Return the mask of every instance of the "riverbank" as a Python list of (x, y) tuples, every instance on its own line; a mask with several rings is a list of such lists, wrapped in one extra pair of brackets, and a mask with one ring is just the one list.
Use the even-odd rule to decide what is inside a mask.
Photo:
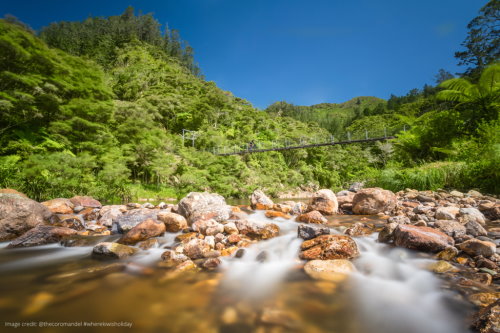
[[(199, 331), (215, 332), (252, 331), (362, 332), (371, 327), (370, 332), (465, 332), (469, 326), (476, 332), (488, 332), (498, 328), (499, 288), (500, 200), (472, 191), (464, 194), (459, 192), (405, 191), (395, 193), (377, 188), (355, 189), (335, 193), (325, 189), (315, 192), (309, 200), (275, 203), (261, 191), (254, 192), (248, 205), (228, 206), (223, 196), (207, 193), (191, 193), (177, 203), (111, 205), (105, 206), (90, 197), (59, 198), (38, 204), (13, 190), (0, 190), (0, 235), (5, 242), (0, 250), (1, 285), (9, 287), (0, 299), (4, 320), (90, 320), (134, 322), (134, 328), (143, 331), (165, 330), (174, 332)], [(119, 307), (133, 300), (140, 306)]]

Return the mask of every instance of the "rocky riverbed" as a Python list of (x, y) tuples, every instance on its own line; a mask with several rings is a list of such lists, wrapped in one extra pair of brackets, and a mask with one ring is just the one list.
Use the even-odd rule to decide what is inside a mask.
[(248, 205), (230, 206), (222, 196), (212, 193), (191, 193), (177, 203), (104, 205), (90, 197), (59, 198), (39, 203), (14, 190), (0, 190), (0, 257), (1, 285), (0, 306), (3, 322), (63, 321), (131, 322), (137, 331), (198, 332), (416, 332), (500, 332), (499, 270), (500, 218), (500, 199), (476, 192), (440, 191), (436, 192), (408, 190), (395, 193), (378, 188), (354, 188), (336, 193), (322, 188), (303, 201), (283, 201), (276, 203), (259, 190), (253, 192)]

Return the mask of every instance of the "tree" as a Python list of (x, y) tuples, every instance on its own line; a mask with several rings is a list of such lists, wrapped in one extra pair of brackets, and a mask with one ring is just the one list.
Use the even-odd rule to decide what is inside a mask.
[(475, 130), (481, 121), (490, 121), (498, 118), (498, 112), (500, 105), (500, 64), (494, 64), (485, 69), (481, 75), (476, 85), (465, 78), (454, 78), (441, 83), (440, 87), (445, 89), (437, 94), (438, 99), (458, 103), (455, 107), (464, 115), (466, 126), (469, 130)]
[(444, 69), (439, 69), (438, 73), (434, 76), (436, 84), (438, 84), (438, 85), (447, 80), (454, 78), (454, 75)]
[(478, 77), (483, 69), (490, 64), (496, 61), (500, 58), (500, 31), (499, 27), (500, 17), (500, 0), (490, 0), (487, 4), (480, 9), (480, 15), (474, 18), (468, 25), (469, 32), (465, 40), (462, 44), (466, 49), (466, 51), (456, 52), (455, 56), (459, 61), (459, 65), (468, 67), (465, 74), (474, 78)]

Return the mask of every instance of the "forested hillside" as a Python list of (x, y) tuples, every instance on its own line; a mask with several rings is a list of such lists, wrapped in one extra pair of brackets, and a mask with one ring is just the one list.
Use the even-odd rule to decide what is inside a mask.
[[(498, 193), (500, 156), (498, 112), (499, 102), (499, 65), (491, 61), (473, 78), (464, 77), (452, 79), (442, 73), (439, 86), (428, 86), (410, 91), (407, 96), (393, 96), (387, 101), (373, 97), (360, 97), (341, 104), (321, 104), (308, 107), (278, 102), (261, 111), (245, 101), (203, 79), (193, 59), (193, 50), (181, 40), (177, 31), (168, 29), (162, 33), (159, 23), (150, 15), (136, 15), (129, 7), (122, 15), (105, 18), (90, 18), (82, 22), (55, 23), (41, 30), (38, 37), (24, 25), (11, 18), (0, 22), (0, 187), (14, 187), (39, 200), (83, 194), (92, 195), (102, 200), (118, 201), (140, 196), (181, 196), (192, 190), (207, 190), (234, 197), (244, 197), (259, 186), (272, 194), (300, 187), (307, 188), (324, 187), (339, 189), (354, 181), (365, 181), (397, 190), (406, 187), (425, 189), (441, 187), (472, 188)], [(286, 139), (290, 140), (370, 129), (397, 128), (404, 125), (412, 128), (392, 143), (382, 143), (222, 157), (206, 152), (216, 147), (244, 145), (253, 140), (263, 143)], [(182, 129), (196, 131), (196, 141), (182, 142)]]

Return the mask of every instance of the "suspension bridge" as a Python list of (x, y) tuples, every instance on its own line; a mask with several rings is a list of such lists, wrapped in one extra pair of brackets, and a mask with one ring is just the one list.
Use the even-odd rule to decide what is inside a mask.
[[(408, 128), (406, 125), (401, 128), (384, 128), (383, 130), (369, 131), (367, 130), (355, 132), (347, 132), (337, 136), (332, 135), (326, 136), (305, 137), (291, 138), (286, 138), (282, 140), (262, 141), (253, 141), (245, 144), (226, 146), (215, 146), (210, 149), (205, 150), (219, 156), (240, 155), (252, 153), (260, 153), (274, 151), (281, 151), (299, 149), (303, 149), (320, 147), (338, 145), (384, 141), (396, 138), (398, 133), (406, 131)], [(195, 147), (195, 139), (201, 135), (197, 132), (183, 130), (183, 141), (188, 140), (192, 141), (192, 146)]]

